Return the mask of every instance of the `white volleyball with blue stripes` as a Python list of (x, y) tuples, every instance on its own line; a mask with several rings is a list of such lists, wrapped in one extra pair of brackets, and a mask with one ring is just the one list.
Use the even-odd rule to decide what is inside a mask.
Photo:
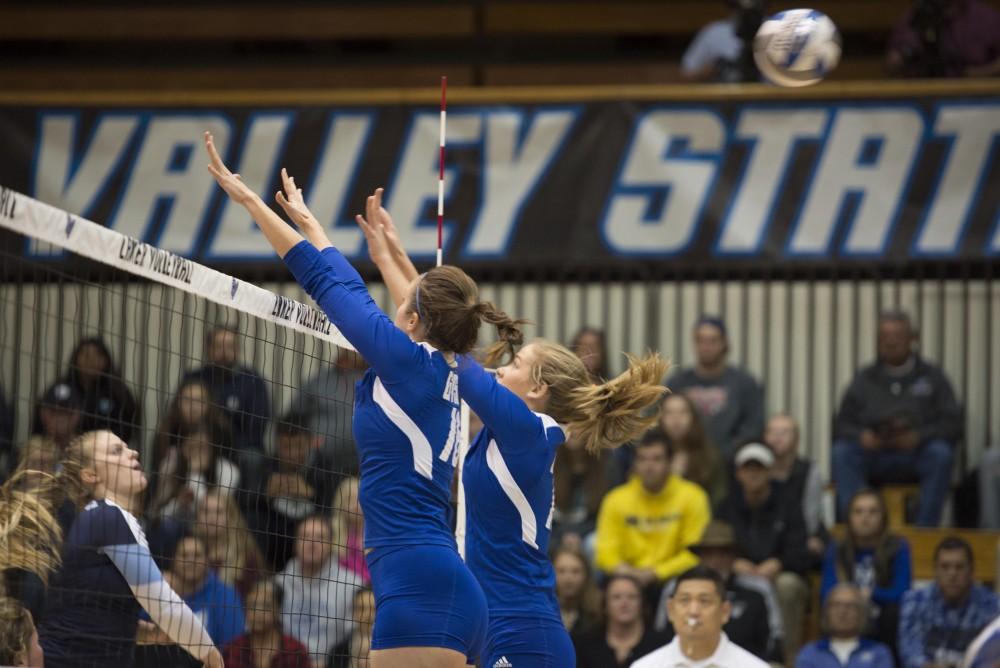
[(779, 12), (764, 20), (756, 35), (754, 43), (754, 55), (757, 66), (766, 79), (780, 86), (797, 87), (812, 85), (820, 81), (837, 66), (841, 55), (841, 43), (837, 28), (831, 19), (821, 12), (809, 9), (797, 9)]

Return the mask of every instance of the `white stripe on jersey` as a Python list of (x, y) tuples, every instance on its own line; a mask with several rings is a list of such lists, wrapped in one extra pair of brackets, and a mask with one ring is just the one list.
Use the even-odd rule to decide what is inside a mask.
[(534, 412), (534, 413), (542, 422), (544, 431), (547, 437), (548, 430), (555, 427), (560, 429), (565, 434), (566, 430), (564, 426), (557, 423), (557, 421), (550, 416), (542, 413)]
[(383, 411), (392, 423), (404, 433), (410, 442), (413, 454), (414, 468), (419, 474), (427, 479), (433, 479), (433, 452), (429, 441), (416, 424), (401, 408), (389, 394), (378, 377), (376, 376), (373, 388), (373, 400)]
[(493, 472), (505, 493), (514, 505), (521, 517), (522, 540), (537, 550), (537, 522), (530, 504), (518, 486), (504, 460), (495, 440), (491, 440), (488, 447), (486, 459), (489, 469)]

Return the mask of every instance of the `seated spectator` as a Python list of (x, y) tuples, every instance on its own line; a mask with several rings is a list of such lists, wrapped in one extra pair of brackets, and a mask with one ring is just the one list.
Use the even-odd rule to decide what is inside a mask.
[(74, 386), (83, 397), (83, 417), (80, 431), (108, 430), (119, 436), (123, 441), (131, 443), (138, 439), (141, 422), (141, 411), (132, 393), (124, 381), (120, 372), (114, 364), (110, 351), (102, 339), (94, 337), (82, 339), (74, 349), (70, 357), (66, 382)]
[(237, 451), (235, 460), (244, 476), (247, 489), (256, 489), (259, 483), (260, 467), (264, 449), (264, 434), (271, 416), (271, 406), (267, 385), (264, 380), (255, 370), (240, 363), (239, 344), (239, 332), (235, 327), (219, 326), (206, 332), (204, 354), (205, 366), (188, 373), (185, 380), (198, 379), (208, 387), (214, 404), (220, 407), (229, 418), (233, 436), (233, 444)]
[[(238, 594), (218, 579), (209, 567), (204, 542), (191, 535), (181, 538), (176, 547), (169, 569), (164, 572), (164, 579), (200, 619), (216, 647), (220, 648), (229, 643), (244, 631), (244, 613), (243, 604)], [(137, 641), (142, 646), (138, 653), (137, 663), (145, 668), (194, 668), (202, 664), (178, 645), (173, 644), (163, 631), (153, 624), (146, 613), (142, 611)]]
[(226, 668), (312, 668), (307, 647), (291, 636), (283, 633), (280, 612), (283, 601), (283, 591), (271, 581), (264, 580), (254, 585), (249, 594), (246, 605), (246, 633), (235, 638), (223, 651), (223, 658)]
[(1000, 615), (986, 627), (972, 643), (967, 650), (961, 668), (996, 668), (1000, 663)]
[(362, 357), (352, 350), (337, 348), (335, 364), (323, 363), (316, 375), (304, 383), (292, 404), (292, 412), (305, 416), (305, 425), (311, 433), (319, 435), (322, 439), (321, 448), (324, 455), (332, 461), (336, 461), (338, 471), (346, 475), (358, 475), (358, 458), (353, 438), (352, 426), (355, 384), (362, 377), (367, 366)]
[(224, 441), (231, 442), (232, 434), (228, 420), (219, 407), (213, 404), (209, 389), (203, 382), (194, 379), (182, 382), (173, 397), (164, 417), (159, 424), (154, 438), (152, 471), (157, 471), (163, 466), (164, 460), (177, 457), (181, 434), (201, 424), (208, 423), (213, 425), (212, 429), (226, 434)]
[(916, 338), (908, 316), (901, 312), (886, 312), (879, 317), (877, 343), (878, 361), (857, 374), (845, 394), (835, 421), (832, 451), (832, 476), (836, 485), (838, 509), (842, 518), (846, 516), (848, 502), (861, 488), (886, 482), (919, 481), (921, 488), (916, 525), (929, 527), (937, 526), (949, 491), (955, 446), (963, 434), (962, 413), (948, 379), (940, 369), (923, 360), (914, 350)]
[(236, 466), (220, 454), (229, 450), (225, 433), (218, 430), (214, 424), (205, 422), (182, 431), (177, 459), (165, 458), (158, 474), (157, 489), (154, 499), (154, 514), (161, 517), (169, 517), (187, 523), (194, 519), (195, 505), (202, 501), (210, 490), (224, 494), (232, 494), (238, 487), (240, 475)]
[(821, 587), (821, 600), (825, 600), (826, 596), (836, 583), (850, 583), (858, 586), (869, 605), (871, 616), (865, 632), (866, 637), (876, 639), (895, 649), (900, 604), (903, 594), (911, 587), (912, 569), (910, 548), (906, 539), (889, 533), (887, 514), (883, 499), (876, 491), (863, 490), (856, 494), (849, 507), (846, 534), (843, 540), (832, 542), (828, 548), (823, 564)]
[(777, 414), (770, 418), (765, 429), (764, 440), (774, 454), (775, 460), (772, 469), (772, 479), (781, 485), (783, 496), (791, 502), (800, 503), (808, 537), (807, 544), (810, 553), (817, 564), (824, 554), (827, 534), (821, 520), (823, 485), (819, 468), (810, 460), (799, 456), (800, 427), (791, 415)]
[(696, 668), (712, 666), (718, 668), (769, 668), (767, 664), (729, 640), (723, 628), (731, 612), (731, 604), (725, 599), (725, 588), (721, 576), (707, 567), (698, 566), (687, 571), (677, 578), (676, 585), (667, 605), (669, 619), (677, 634), (670, 643), (633, 663), (631, 668)]
[(216, 490), (207, 493), (202, 501), (197, 504), (196, 519), (192, 533), (204, 541), (206, 547), (208, 563), (220, 580), (227, 585), (235, 588), (242, 598), (247, 599), (254, 584), (268, 573), (262, 554), (231, 494)]
[(707, 438), (702, 420), (691, 400), (685, 394), (676, 393), (667, 395), (663, 402), (660, 423), (660, 428), (669, 440), (673, 453), (671, 464), (673, 473), (699, 485), (706, 491), (712, 504), (718, 504), (725, 497), (729, 475), (725, 464), (714, 445)]
[(732, 571), (738, 574), (759, 576), (772, 581), (781, 611), (786, 657), (794, 657), (799, 649), (809, 590), (804, 577), (808, 564), (805, 527), (800, 505), (783, 502), (782, 497), (775, 489), (770, 476), (775, 457), (768, 447), (759, 443), (748, 443), (738, 450), (734, 461), (737, 485), (719, 507), (716, 517), (730, 524), (735, 531), (738, 548)]
[(994, 446), (983, 451), (979, 466), (979, 483), (980, 507), (979, 526), (984, 529), (1000, 530), (1000, 447)]
[(824, 605), (822, 626), (825, 637), (803, 647), (795, 662), (795, 668), (896, 668), (890, 649), (884, 644), (861, 637), (868, 620), (867, 602), (860, 590), (851, 583), (843, 583), (835, 586), (828, 594)]
[(334, 531), (334, 544), (337, 550), (339, 562), (342, 567), (357, 574), (365, 585), (370, 584), (370, 576), (364, 556), (364, 518), (359, 499), (360, 480), (355, 477), (347, 477), (342, 480), (333, 496), (333, 509), (332, 524)]
[(576, 548), (562, 547), (557, 549), (553, 557), (553, 564), (556, 581), (556, 595), (564, 625), (570, 634), (584, 632), (601, 622), (600, 597), (594, 584), (589, 562), (580, 550)]
[(282, 612), (283, 625), (286, 631), (307, 646), (313, 665), (321, 665), (329, 651), (347, 638), (352, 629), (350, 604), (354, 592), (361, 584), (360, 578), (351, 571), (342, 568), (334, 554), (333, 543), (333, 530), (329, 519), (319, 515), (313, 515), (302, 520), (298, 525), (293, 557), (282, 572), (275, 576), (275, 582), (284, 589), (285, 597)]
[(642, 587), (638, 581), (628, 575), (611, 575), (605, 584), (605, 623), (573, 637), (577, 660), (576, 668), (627, 668), (636, 660), (665, 644), (670, 639), (646, 625), (643, 619)]
[(607, 364), (607, 344), (605, 332), (600, 329), (592, 327), (584, 327), (576, 333), (571, 342), (569, 347), (584, 364), (595, 383), (601, 382), (610, 377)]
[(703, 419), (710, 442), (716, 446), (725, 460), (731, 461), (737, 445), (759, 437), (764, 427), (764, 395), (762, 387), (746, 372), (727, 365), (728, 341), (725, 323), (720, 318), (704, 316), (696, 323), (694, 330), (694, 344), (697, 362), (693, 368), (681, 370), (669, 379), (668, 385), (673, 392), (683, 394), (690, 398)]
[(657, 602), (664, 582), (696, 564), (697, 560), (687, 547), (697, 542), (710, 519), (710, 514), (707, 494), (698, 486), (671, 473), (670, 466), (672, 452), (665, 436), (656, 430), (645, 435), (638, 446), (634, 466), (635, 475), (630, 481), (610, 491), (602, 502), (598, 518), (596, 541), (596, 566), (606, 573), (629, 575), (641, 583), (646, 591), (646, 604)]
[(352, 618), (353, 626), (350, 636), (341, 643), (332, 651), (326, 664), (327, 668), (356, 668), (360, 665), (367, 666), (367, 660), (370, 649), (370, 642), (375, 615), (375, 601), (373, 591), (367, 587), (356, 590), (352, 602)]
[(329, 510), (333, 489), (332, 466), (321, 451), (322, 437), (308, 429), (306, 415), (299, 413), (288, 413), (276, 423), (276, 457), (265, 459), (259, 501), (249, 505), (257, 511), (251, 513), (253, 526), (258, 535), (265, 537), (266, 546), (265, 555), (274, 570), (279, 572), (291, 557), (297, 525), (304, 517)]
[(934, 582), (929, 586), (905, 592), (902, 601), (899, 629), (899, 655), (902, 668), (922, 668), (941, 665), (959, 666), (966, 650), (982, 630), (1000, 614), (1000, 600), (997, 595), (981, 585), (974, 584), (974, 556), (969, 543), (957, 537), (947, 537), (936, 546), (934, 558)]
[[(731, 613), (724, 627), (727, 637), (737, 645), (765, 661), (783, 662), (783, 650), (781, 613), (769, 581), (758, 576), (736, 574), (732, 571), (736, 556), (736, 543), (733, 528), (724, 522), (713, 520), (706, 528), (702, 539), (690, 549), (699, 557), (702, 566), (712, 569), (722, 577), (725, 585), (726, 599), (731, 604)], [(667, 631), (668, 637), (673, 637), (675, 631), (669, 625), (666, 603), (673, 590), (672, 583), (665, 590), (656, 614), (655, 629)]]
[(588, 453), (579, 441), (571, 438), (557, 451), (553, 471), (554, 500), (552, 532), (552, 544), (578, 549), (587, 549), (595, 529), (598, 510), (610, 483), (610, 468), (614, 455), (612, 450), (604, 449), (595, 454)]
[(59, 381), (48, 388), (39, 400), (36, 406), (32, 434), (44, 436), (56, 443), (62, 453), (73, 438), (81, 433), (83, 402), (83, 397), (75, 387), (63, 381)]
[(923, 0), (915, 2), (892, 31), (889, 41), (887, 62), (890, 71), (902, 76), (925, 78), (930, 77), (990, 77), (1000, 73), (1000, 10), (981, 0)]
[(727, 4), (733, 8), (730, 17), (710, 23), (701, 29), (683, 55), (680, 72), (684, 78), (697, 81), (711, 81), (723, 83), (734, 83), (756, 81), (760, 77), (754, 62), (750, 44), (765, 14), (766, 2), (750, 3), (728, 0)]

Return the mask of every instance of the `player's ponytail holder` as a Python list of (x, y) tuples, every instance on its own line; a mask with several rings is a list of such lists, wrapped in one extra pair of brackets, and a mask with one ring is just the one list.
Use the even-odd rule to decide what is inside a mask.
[(426, 274), (426, 273), (420, 275), (415, 289), (415, 303), (416, 311), (418, 316), (422, 321), (424, 318), (420, 306), (420, 290), (421, 284)]

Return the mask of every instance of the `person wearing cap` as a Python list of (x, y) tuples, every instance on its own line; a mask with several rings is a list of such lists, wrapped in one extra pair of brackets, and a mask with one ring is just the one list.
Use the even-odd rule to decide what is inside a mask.
[(63, 450), (68, 446), (73, 437), (81, 433), (82, 414), (84, 402), (83, 395), (71, 384), (63, 381), (59, 381), (48, 387), (37, 404), (32, 433), (50, 438)]
[[(723, 629), (731, 641), (765, 661), (783, 662), (781, 613), (769, 581), (757, 576), (733, 573), (733, 563), (736, 557), (736, 539), (732, 526), (725, 522), (713, 520), (706, 528), (701, 540), (689, 549), (700, 559), (700, 564), (718, 572), (722, 577), (725, 585), (726, 597), (731, 606), (731, 614)], [(672, 581), (665, 587), (663, 596), (657, 610), (654, 626), (656, 630), (667, 630), (672, 637), (674, 630), (668, 625), (667, 602), (674, 585)]]
[(697, 566), (680, 575), (667, 604), (669, 618), (677, 634), (670, 643), (633, 663), (631, 668), (767, 668), (768, 664), (731, 641), (723, 629), (732, 612), (732, 604), (727, 600), (723, 579), (717, 572), (705, 566)]
[(707, 494), (701, 487), (670, 472), (670, 462), (672, 454), (668, 440), (661, 432), (651, 431), (637, 445), (632, 478), (627, 482), (611, 490), (602, 501), (597, 520), (595, 559), (597, 567), (604, 572), (631, 575), (644, 586), (648, 604), (658, 600), (664, 582), (697, 564), (697, 558), (687, 548), (697, 541), (711, 518)]
[(861, 636), (869, 617), (868, 602), (858, 587), (850, 583), (843, 583), (835, 586), (829, 593), (824, 604), (821, 626), (824, 637), (803, 647), (796, 660), (795, 668), (895, 668), (891, 650), (882, 643)]
[(775, 456), (768, 447), (758, 442), (751, 442), (741, 446), (734, 458), (736, 485), (718, 508), (715, 517), (729, 523), (734, 529), (738, 551), (733, 566), (734, 573), (764, 577), (772, 583), (781, 609), (785, 641), (785, 655), (793, 658), (799, 647), (809, 588), (804, 578), (808, 565), (807, 534), (800, 504), (785, 503), (770, 478)]
[(681, 370), (671, 377), (668, 384), (672, 391), (682, 393), (692, 400), (704, 420), (711, 441), (727, 460), (731, 459), (737, 445), (758, 436), (764, 430), (764, 393), (761, 385), (746, 372), (726, 364), (729, 348), (726, 325), (719, 317), (702, 316), (694, 326), (694, 346), (697, 359), (694, 367)]

